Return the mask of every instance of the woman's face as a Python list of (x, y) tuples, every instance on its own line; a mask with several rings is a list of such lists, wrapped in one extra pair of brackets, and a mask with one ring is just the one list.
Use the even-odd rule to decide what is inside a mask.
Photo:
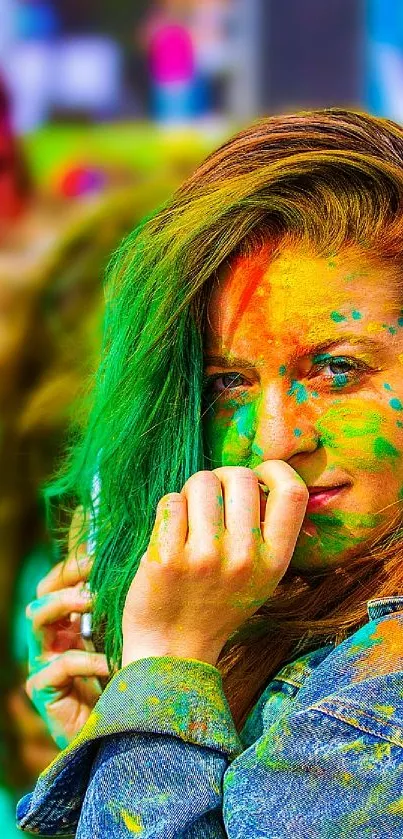
[(392, 268), (385, 263), (376, 263), (356, 246), (329, 258), (320, 257), (298, 244), (283, 249), (273, 260), (267, 245), (251, 256), (239, 258), (223, 272), (211, 295), (205, 347), (206, 398), (205, 431), (212, 469), (222, 465), (244, 465), (252, 468), (269, 459), (285, 460), (296, 470), (311, 491), (307, 512), (291, 565), (299, 570), (341, 564), (370, 544), (375, 528), (393, 521), (403, 499), (403, 312)]

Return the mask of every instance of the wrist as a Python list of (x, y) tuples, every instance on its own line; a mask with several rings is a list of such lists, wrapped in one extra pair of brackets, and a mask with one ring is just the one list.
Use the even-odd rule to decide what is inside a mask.
[(181, 641), (176, 643), (171, 641), (164, 640), (145, 643), (139, 639), (124, 640), (122, 652), (122, 667), (141, 659), (153, 657), (174, 657), (186, 659), (194, 659), (211, 665), (216, 666), (221, 649), (223, 645), (218, 646), (195, 645)]

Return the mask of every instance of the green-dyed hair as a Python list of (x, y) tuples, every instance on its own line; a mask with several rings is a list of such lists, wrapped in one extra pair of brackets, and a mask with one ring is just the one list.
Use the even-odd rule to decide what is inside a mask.
[[(63, 476), (50, 488), (50, 497), (64, 495), (90, 509), (93, 476), (98, 473), (102, 490), (96, 518), (97, 546), (91, 584), (96, 592), (95, 620), (110, 660), (118, 665), (121, 651), (121, 617), (127, 590), (149, 541), (158, 500), (168, 492), (179, 491), (190, 475), (206, 467), (202, 423), (203, 395), (203, 337), (207, 303), (212, 285), (222, 263), (266, 240), (274, 241), (280, 249), (284, 237), (305, 241), (324, 254), (335, 253), (352, 242), (363, 247), (368, 258), (401, 261), (403, 222), (403, 131), (397, 124), (360, 113), (331, 109), (263, 119), (229, 140), (207, 159), (160, 210), (141, 224), (114, 254), (108, 272), (104, 345), (85, 434), (75, 442)], [(236, 721), (240, 723), (271, 674), (305, 641), (312, 645), (330, 637), (338, 639), (365, 619), (365, 599), (402, 586), (402, 570), (384, 572), (386, 560), (392, 562), (392, 552), (373, 557), (365, 585), (368, 557), (359, 559), (357, 576), (338, 568), (315, 580), (287, 579), (223, 652), (219, 661)]]

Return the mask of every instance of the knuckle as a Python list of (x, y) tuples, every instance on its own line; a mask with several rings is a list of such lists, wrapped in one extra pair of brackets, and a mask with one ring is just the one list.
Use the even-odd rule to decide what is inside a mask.
[(235, 466), (230, 468), (233, 475), (237, 478), (241, 480), (248, 480), (256, 484), (258, 481), (257, 475), (250, 469), (247, 467), (239, 466)]
[(309, 492), (306, 486), (302, 482), (300, 483), (293, 482), (286, 485), (283, 489), (282, 494), (289, 500), (297, 504), (301, 504), (306, 502), (309, 497)]
[(39, 581), (36, 590), (36, 594), (37, 600), (44, 596), (47, 592), (49, 584), (51, 584), (55, 578), (58, 573), (60, 569), (57, 566), (51, 570), (48, 574)]
[(169, 552), (160, 551), (158, 564), (159, 568), (164, 575), (172, 577), (177, 576), (180, 571), (183, 558), (181, 553)]
[(220, 467), (213, 471), (216, 475), (223, 478), (228, 477), (234, 478), (238, 480), (246, 480), (256, 484), (258, 480), (257, 476), (250, 468), (242, 466), (229, 466), (227, 467)]
[(233, 586), (236, 590), (250, 582), (252, 568), (250, 563), (238, 563), (236, 562), (229, 565), (226, 570), (226, 577), (227, 585)]
[(25, 682), (24, 689), (30, 700), (32, 700), (35, 688), (35, 677), (33, 676), (28, 678)]
[(253, 556), (252, 551), (246, 549), (239, 549), (233, 552), (231, 556), (230, 569), (234, 572), (245, 574), (249, 574), (251, 572), (253, 564)]
[(178, 504), (183, 504), (184, 500), (184, 496), (180, 493), (176, 493), (172, 492), (174, 493), (169, 493), (165, 495), (159, 500), (158, 504), (158, 508), (164, 508), (164, 509), (172, 507), (172, 508), (176, 508)]
[(205, 572), (215, 570), (221, 562), (221, 552), (213, 545), (210, 546), (198, 547), (190, 551), (189, 558), (189, 564), (193, 571)]
[(162, 496), (158, 502), (158, 506), (161, 506), (165, 507), (171, 504), (178, 504), (178, 502), (183, 503), (183, 495), (179, 492), (167, 492), (167, 494)]
[(91, 670), (92, 671), (96, 671), (100, 664), (100, 660), (96, 653), (87, 653), (86, 655), (88, 656), (87, 660), (88, 666)]
[(33, 619), (33, 604), (38, 601), (31, 601), (26, 607), (25, 611), (25, 615), (27, 620), (32, 621)]
[(207, 470), (201, 470), (191, 476), (187, 481), (185, 485), (187, 489), (191, 488), (192, 489), (196, 488), (212, 486), (216, 488), (220, 483), (218, 476), (214, 472)]
[(42, 597), (46, 590), (46, 587), (47, 577), (44, 577), (38, 584), (36, 588), (36, 598), (39, 599)]
[(71, 649), (66, 651), (59, 655), (55, 661), (57, 663), (57, 667), (60, 668), (63, 673), (68, 674), (75, 671), (74, 670), (77, 660), (77, 650)]
[(148, 549), (141, 559), (140, 566), (147, 572), (152, 569), (153, 574), (162, 572), (173, 575), (177, 573), (183, 561), (183, 554), (181, 550), (175, 550), (174, 546), (165, 545), (164, 540), (157, 542), (151, 540)]

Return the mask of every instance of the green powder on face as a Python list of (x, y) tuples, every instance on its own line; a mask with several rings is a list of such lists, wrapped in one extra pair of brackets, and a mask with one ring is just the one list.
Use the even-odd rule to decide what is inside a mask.
[(233, 419), (236, 429), (237, 435), (252, 441), (254, 435), (255, 419), (255, 409), (253, 404), (247, 404), (238, 408), (238, 409), (234, 415)]
[(331, 448), (339, 448), (345, 438), (350, 439), (378, 435), (381, 428), (383, 420), (381, 414), (375, 411), (369, 411), (364, 414), (360, 405), (356, 410), (345, 406), (337, 404), (329, 408), (327, 412), (317, 421), (316, 428), (319, 433), (322, 444)]
[(349, 377), (347, 373), (340, 373), (336, 375), (335, 375), (332, 383), (334, 388), (336, 389), (340, 389), (344, 387), (348, 384), (349, 384)]
[(347, 320), (346, 316), (342, 315), (340, 312), (334, 311), (333, 311), (330, 316), (332, 320), (336, 323), (339, 323)]
[(383, 388), (384, 386), (384, 389), (388, 391), (392, 391), (393, 389), (389, 383), (384, 383)]
[(215, 415), (209, 418), (205, 425), (206, 452), (208, 460), (210, 461), (209, 468), (216, 468), (220, 466), (247, 465), (246, 461), (250, 456), (250, 446), (254, 440), (256, 425), (256, 403), (241, 404), (235, 400), (231, 400), (236, 407), (230, 410), (227, 402), (223, 411), (219, 409)]
[(291, 386), (288, 391), (288, 395), (294, 396), (298, 405), (307, 401), (309, 396), (308, 391), (305, 385), (295, 380), (291, 381)]
[(260, 446), (254, 442), (252, 447), (252, 451), (254, 454), (255, 455), (259, 457), (263, 457), (264, 451), (264, 449)]
[(386, 323), (382, 324), (382, 328), (387, 330), (389, 333), (390, 334), (395, 335), (397, 331), (397, 328), (388, 324), (384, 324)]
[(400, 400), (396, 398), (392, 398), (389, 403), (391, 407), (395, 410), (399, 411), (403, 410), (403, 406)]
[(358, 527), (366, 529), (372, 529), (380, 523), (381, 519), (379, 514), (365, 513), (349, 513), (340, 511), (333, 513), (312, 513), (308, 515), (309, 520), (324, 529), (331, 528), (344, 527), (350, 529), (357, 529)]
[(379, 458), (395, 458), (399, 457), (399, 451), (387, 440), (380, 436), (375, 439), (373, 449), (375, 456)]
[(294, 431), (294, 435), (295, 437), (299, 437), (303, 434), (302, 433), (301, 429), (297, 428), (295, 428)]
[(286, 373), (286, 365), (281, 365), (279, 368), (279, 374), (282, 378)]
[[(362, 542), (364, 537), (353, 536), (348, 527), (341, 516), (329, 516), (311, 513), (307, 517), (310, 522), (316, 526), (318, 534), (318, 543), (320, 546), (320, 551), (326, 564), (328, 557), (340, 555), (346, 550), (356, 546)], [(309, 560), (310, 547), (308, 543), (307, 548), (307, 556)]]
[(352, 313), (352, 317), (354, 320), (358, 320), (362, 318), (362, 316), (360, 312), (356, 310), (353, 310)]
[[(358, 545), (366, 538), (365, 531), (372, 529), (378, 525), (380, 521), (380, 516), (373, 514), (364, 514), (346, 513), (341, 511), (333, 514), (325, 513), (310, 513), (307, 517), (310, 522), (316, 526), (321, 549), (324, 556), (336, 556), (341, 553)], [(364, 531), (361, 535), (353, 535), (353, 531)]]

